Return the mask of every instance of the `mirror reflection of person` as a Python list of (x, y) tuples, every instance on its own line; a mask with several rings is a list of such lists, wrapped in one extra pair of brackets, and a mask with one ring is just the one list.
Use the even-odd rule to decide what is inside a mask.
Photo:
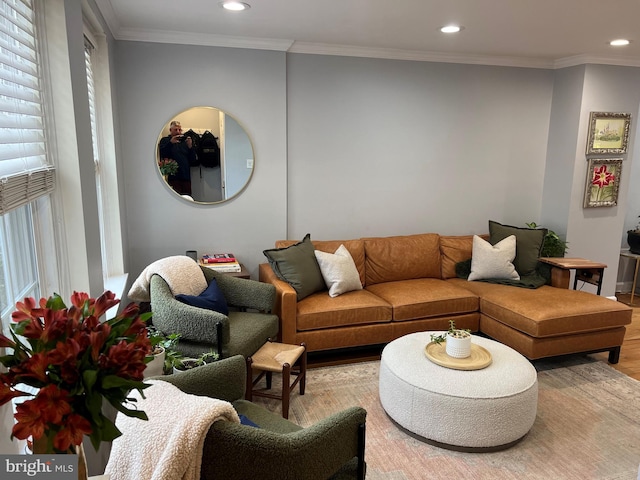
[(161, 139), (159, 143), (159, 150), (160, 158), (169, 158), (175, 160), (178, 165), (178, 170), (176, 174), (168, 176), (168, 183), (178, 194), (185, 195), (191, 195), (191, 180), (190, 167), (191, 163), (195, 163), (196, 157), (196, 153), (193, 147), (192, 138), (183, 136), (180, 122), (175, 120), (170, 122), (169, 135)]

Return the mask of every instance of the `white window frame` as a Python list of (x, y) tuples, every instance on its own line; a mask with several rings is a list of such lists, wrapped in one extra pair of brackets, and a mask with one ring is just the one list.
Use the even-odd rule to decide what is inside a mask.
[(94, 88), (95, 112), (95, 133), (97, 137), (94, 141), (94, 159), (96, 167), (96, 183), (101, 230), (101, 237), (103, 270), (105, 289), (113, 290), (120, 299), (123, 295), (128, 275), (124, 271), (124, 252), (122, 235), (117, 170), (117, 165), (114, 129), (108, 48), (108, 44), (102, 27), (91, 10), (83, 3), (84, 33), (86, 41), (92, 46), (91, 55), (91, 65)]

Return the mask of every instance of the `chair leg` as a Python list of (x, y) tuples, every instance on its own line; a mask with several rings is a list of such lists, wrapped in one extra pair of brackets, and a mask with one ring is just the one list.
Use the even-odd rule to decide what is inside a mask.
[(245, 400), (252, 401), (253, 386), (252, 367), (252, 358), (247, 356), (246, 363), (246, 383)]
[(291, 388), (290, 383), (291, 365), (287, 363), (283, 363), (282, 380), (282, 414), (283, 418), (288, 419), (289, 411), (290, 394)]
[(306, 382), (307, 358), (306, 343), (300, 343), (305, 349), (300, 360), (300, 387), (299, 385), (300, 391), (300, 395), (304, 395), (305, 392)]
[(219, 356), (219, 360), (223, 358), (222, 342), (222, 322), (217, 322), (215, 325), (216, 332), (217, 346), (217, 352)]
[(366, 471), (365, 454), (365, 444), (366, 430), (366, 426), (364, 423), (359, 426), (358, 433), (358, 457), (357, 478), (360, 480), (365, 480)]

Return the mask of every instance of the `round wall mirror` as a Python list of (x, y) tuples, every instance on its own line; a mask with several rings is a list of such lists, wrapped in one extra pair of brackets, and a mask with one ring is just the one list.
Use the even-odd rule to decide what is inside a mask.
[(156, 161), (159, 173), (165, 184), (171, 191), (187, 201), (205, 204), (212, 204), (224, 202), (241, 193), (250, 181), (254, 168), (254, 152), (251, 140), (242, 125), (230, 115), (219, 109), (212, 107), (192, 107), (172, 117), (162, 128), (156, 146)]

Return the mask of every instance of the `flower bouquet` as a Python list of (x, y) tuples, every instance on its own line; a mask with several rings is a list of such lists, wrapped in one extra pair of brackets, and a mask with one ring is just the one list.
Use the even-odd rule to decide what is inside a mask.
[(175, 160), (167, 158), (159, 160), (158, 164), (160, 171), (163, 176), (168, 176), (177, 174), (178, 170), (178, 164)]
[[(62, 453), (75, 452), (74, 446), (80, 446), (84, 435), (88, 435), (96, 451), (102, 441), (110, 441), (121, 435), (115, 424), (102, 413), (103, 398), (125, 415), (147, 420), (146, 413), (126, 405), (136, 400), (127, 397), (133, 388), (141, 392), (149, 385), (143, 383), (143, 373), (151, 347), (144, 323), (151, 313), (140, 315), (138, 306), (132, 303), (118, 316), (103, 323), (98, 319), (120, 301), (108, 290), (97, 299), (89, 298), (89, 294), (74, 292), (71, 298), (72, 307), (67, 308), (60, 296), (56, 294), (37, 303), (33, 297), (16, 304), (10, 327), (12, 339), (0, 334), (0, 348), (11, 349), (11, 353), (0, 356), (0, 363), (9, 370), (0, 374), (0, 406), (19, 396), (31, 396), (16, 406), (15, 421), (11, 436), (20, 439), (32, 439), (34, 453)], [(35, 396), (23, 390), (25, 384), (38, 390)]]

